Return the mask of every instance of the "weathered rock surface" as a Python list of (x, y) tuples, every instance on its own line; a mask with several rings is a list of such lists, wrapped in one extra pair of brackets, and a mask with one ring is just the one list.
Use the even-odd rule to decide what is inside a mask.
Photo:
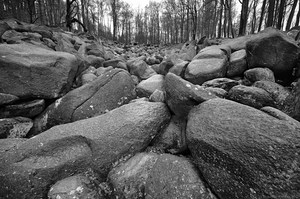
[(233, 87), (239, 85), (239, 82), (235, 80), (227, 78), (215, 78), (215, 79), (207, 81), (202, 84), (202, 86), (207, 87), (221, 88), (227, 91), (228, 91)]
[(46, 130), (53, 126), (92, 117), (96, 115), (104, 114), (108, 111), (127, 103), (132, 99), (135, 98), (134, 84), (129, 73), (120, 69), (114, 69), (109, 71), (92, 82), (71, 91), (48, 107), (45, 111), (34, 120), (34, 125), (31, 134), (36, 134)]
[(275, 76), (282, 78), (286, 77), (291, 77), (293, 69), (296, 67), (296, 63), (298, 59), (299, 53), (300, 52), (299, 48), (293, 40), (289, 37), (280, 31), (273, 28), (268, 28), (259, 33), (259, 37), (257, 37), (248, 42), (246, 46), (248, 67), (250, 68), (261, 67), (265, 67), (270, 69), (274, 72)]
[(159, 74), (155, 75), (154, 75), (145, 80), (142, 81), (137, 85), (136, 90), (138, 96), (141, 97), (148, 97), (157, 89), (163, 91), (164, 76)]
[(159, 90), (157, 89), (150, 95), (149, 100), (149, 101), (154, 102), (165, 102), (165, 97), (166, 99), (165, 95), (165, 91)]
[(170, 68), (169, 72), (173, 73), (179, 76), (184, 77), (184, 75), (186, 68), (189, 63), (188, 61), (182, 61), (177, 63), (173, 66), (171, 67), (173, 68)]
[(170, 122), (162, 132), (159, 136), (156, 137), (152, 144), (153, 146), (174, 154), (175, 153), (180, 153), (186, 150), (187, 149), (186, 136), (186, 120), (178, 117), (174, 115), (171, 119)]
[(132, 62), (128, 63), (127, 66), (130, 72), (130, 74), (135, 75), (138, 77), (143, 80), (147, 79), (152, 76), (156, 74), (156, 72), (144, 61), (140, 59), (137, 59)]
[(254, 83), (253, 86), (256, 87), (263, 89), (270, 94), (270, 95), (273, 99), (275, 104), (276, 104), (277, 108), (284, 107), (286, 104), (287, 99), (291, 94), (291, 92), (286, 88), (274, 82), (268, 81), (258, 81)]
[(0, 138), (22, 138), (26, 137), (27, 134), (33, 125), (33, 123), (31, 119), (22, 117), (17, 117), (15, 118), (10, 118), (0, 119)]
[(216, 78), (223, 77), (225, 77), (226, 72), (227, 68), (227, 57), (224, 57), (220, 59), (218, 58), (196, 59), (189, 63), (189, 64), (186, 69), (185, 74), (184, 76), (186, 80), (190, 81), (191, 83), (200, 85), (206, 81)]
[(10, 94), (0, 93), (0, 106), (16, 102), (18, 100), (20, 99), (16, 96)]
[(258, 68), (260, 67), (256, 68), (250, 69), (244, 72), (244, 75), (246, 79), (253, 83), (257, 81), (266, 81), (275, 82), (275, 80), (274, 73), (268, 68)]
[(207, 199), (213, 199), (215, 198), (207, 188), (199, 177), (198, 172), (188, 159), (167, 154), (160, 155), (153, 153), (140, 153), (131, 158), (124, 163), (121, 164), (112, 170), (109, 174), (109, 180), (113, 185), (117, 197), (129, 199), (134, 198), (151, 198), (155, 199), (168, 198), (174, 198), (183, 199), (187, 198), (196, 199), (200, 198)]
[(37, 100), (30, 101), (17, 104), (5, 105), (7, 106), (0, 107), (0, 118), (7, 118), (20, 116), (24, 117), (33, 118), (41, 113), (42, 113), (45, 108), (45, 100), (41, 99), (37, 99)]
[(106, 176), (111, 168), (113, 163), (121, 157), (138, 152), (146, 148), (151, 141), (160, 131), (169, 120), (170, 116), (168, 109), (163, 103), (141, 102), (128, 104), (102, 115), (68, 124), (60, 125), (54, 127), (45, 132), (18, 144), (14, 147), (8, 146), (7, 149), (0, 152), (0, 193), (0, 198), (41, 198), (46, 196), (52, 183), (78, 173), (85, 171), (90, 168), (100, 175), (101, 178)]
[(300, 177), (299, 170), (299, 141), (300, 123), (293, 123), (278, 119), (256, 109), (234, 102), (222, 99), (212, 99), (197, 106), (190, 112), (187, 127), (187, 136), (188, 146), (191, 151), (195, 161), (204, 177), (219, 198), (243, 199), (288, 198), (295, 199), (300, 197), (299, 186), (299, 181)]
[(165, 81), (164, 86), (166, 93), (166, 101), (169, 107), (177, 116), (182, 117), (186, 117), (190, 110), (190, 109), (196, 105), (205, 101), (216, 97), (215, 95), (207, 91), (202, 87), (198, 85), (194, 85), (191, 83), (172, 73), (168, 73), (165, 77)]
[(247, 69), (246, 52), (247, 51), (243, 49), (238, 51), (237, 51), (231, 54), (229, 64), (226, 75), (228, 77), (242, 76), (242, 75)]
[(233, 87), (228, 93), (228, 99), (256, 108), (260, 109), (261, 108), (265, 106), (275, 106), (274, 100), (272, 98), (268, 92), (263, 89), (255, 87), (250, 87), (242, 85), (240, 85)]
[(64, 199), (82, 198), (85, 199), (104, 199), (104, 197), (98, 192), (99, 190), (99, 182), (97, 182), (97, 178), (93, 177), (95, 176), (90, 176), (84, 173), (80, 174), (68, 177), (57, 182), (51, 187), (47, 197), (50, 199), (59, 199), (57, 198)]
[(70, 89), (76, 73), (78, 65), (76, 57), (70, 54), (62, 52), (57, 52), (43, 49), (33, 45), (25, 44), (0, 44), (0, 66), (1, 70), (0, 77), (0, 92), (14, 95), (23, 98), (43, 98), (50, 99), (59, 97), (67, 93)]

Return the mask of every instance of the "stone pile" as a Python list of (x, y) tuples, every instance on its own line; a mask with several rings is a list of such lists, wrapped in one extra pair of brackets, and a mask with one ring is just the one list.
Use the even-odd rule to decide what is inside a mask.
[(270, 27), (257, 34), (223, 41), (218, 45), (198, 46), (195, 40), (176, 47), (132, 45), (125, 48), (114, 43), (101, 41), (90, 35), (79, 35), (61, 30), (24, 23), (13, 19), (0, 21), (0, 138), (0, 198), (30, 199), (35, 198), (129, 198), (141, 198), (250, 199), (296, 199), (300, 198), (300, 78), (299, 59), (300, 49), (292, 38), (285, 33)]

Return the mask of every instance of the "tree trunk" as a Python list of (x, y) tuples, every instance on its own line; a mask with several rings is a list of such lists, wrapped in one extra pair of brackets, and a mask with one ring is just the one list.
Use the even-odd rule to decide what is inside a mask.
[(282, 25), (283, 18), (285, 6), (285, 0), (280, 0), (279, 11), (278, 16), (277, 27), (276, 25), (277, 29), (281, 29)]
[(248, 8), (249, 0), (243, 0), (242, 5), (241, 13), (240, 22), (239, 32), (239, 36), (245, 35), (246, 33), (247, 22)]
[(294, 15), (295, 11), (298, 1), (299, 0), (294, 0), (292, 8), (288, 18), (285, 30), (288, 31), (290, 29), (292, 20), (293, 20)]
[(222, 21), (223, 7), (223, 0), (221, 0), (220, 7), (220, 14), (219, 19), (218, 34), (218, 38), (221, 38), (222, 32)]
[[(300, 13), (300, 9), (298, 9), (298, 13), (297, 13), (295, 26), (299, 26)], [(300, 1), (298, 1), (299, 3), (299, 8), (300, 6)]]
[(267, 22), (266, 26), (268, 27), (273, 26), (274, 15), (275, 1), (276, 0), (269, 0), (268, 16)]
[(264, 0), (263, 3), (261, 10), (261, 14), (258, 28), (258, 32), (261, 30), (262, 24), (264, 17), (265, 9), (266, 5), (266, 1), (268, 0)]

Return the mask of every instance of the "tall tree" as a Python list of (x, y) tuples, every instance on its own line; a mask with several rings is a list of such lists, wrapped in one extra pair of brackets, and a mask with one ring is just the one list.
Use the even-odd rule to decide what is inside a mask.
[(291, 25), (295, 12), (296, 7), (298, 2), (298, 0), (294, 0), (293, 3), (292, 8), (289, 15), (286, 26), (285, 30), (288, 31), (290, 29)]
[(242, 2), (242, 6), (240, 18), (239, 36), (245, 35), (246, 33), (247, 22), (248, 14), (248, 8), (249, 0), (243, 0)]
[(285, 4), (286, 0), (280, 0), (280, 4), (278, 10), (278, 17), (277, 24), (276, 28), (279, 29), (281, 29), (283, 21), (284, 12), (285, 8)]
[(268, 15), (267, 19), (267, 23), (266, 26), (268, 27), (273, 26), (274, 17), (275, 1), (276, 0), (269, 0)]

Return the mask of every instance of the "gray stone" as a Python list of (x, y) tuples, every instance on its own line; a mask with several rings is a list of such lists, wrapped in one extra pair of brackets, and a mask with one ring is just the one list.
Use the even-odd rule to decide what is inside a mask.
[(242, 199), (263, 199), (272, 198), (276, 199), (289, 198), (295, 199), (300, 197), (300, 192), (298, 191), (300, 175), (299, 168), (297, 164), (300, 160), (299, 154), (300, 150), (298, 146), (299, 142), (300, 123), (292, 123), (282, 120), (276, 118), (259, 110), (232, 101), (221, 99), (213, 99), (203, 103), (196, 107), (190, 112), (187, 127), (187, 136), (188, 146), (191, 152), (195, 162), (204, 177), (218, 198)]
[(68, 53), (51, 51), (28, 44), (2, 44), (0, 47), (0, 64), (1, 68), (0, 79), (0, 92), (14, 95), (23, 98), (41, 98), (50, 99), (59, 97), (67, 93), (70, 89), (74, 79), (78, 66), (77, 60), (75, 56)]
[(201, 198), (206, 199), (216, 199), (205, 186), (201, 179), (199, 178), (198, 173), (193, 164), (188, 159), (167, 154), (160, 155), (153, 153), (140, 153), (131, 158), (127, 161), (114, 168), (109, 174), (108, 179), (112, 183), (115, 190), (115, 194), (117, 198), (150, 198), (154, 199), (169, 198), (173, 198), (184, 199), (188, 198), (195, 199)]
[(260, 88), (254, 87), (250, 87), (242, 85), (240, 85), (233, 87), (228, 93), (228, 99), (256, 108), (260, 109), (261, 108), (265, 106), (275, 106), (275, 104), (272, 98), (268, 92)]
[(247, 69), (246, 52), (243, 48), (242, 50), (237, 51), (231, 54), (229, 64), (226, 75), (228, 77), (242, 76)]
[(0, 138), (22, 138), (26, 137), (27, 134), (33, 125), (33, 121), (31, 119), (22, 117), (17, 117), (15, 118), (8, 118), (0, 119)]
[(225, 77), (226, 72), (227, 68), (227, 58), (225, 57), (221, 59), (217, 58), (200, 59), (196, 59), (189, 63), (186, 70), (184, 75), (185, 79), (191, 82), (191, 83), (200, 85), (206, 81), (217, 78), (221, 77)]
[(102, 180), (107, 176), (108, 172), (112, 169), (113, 163), (122, 157), (139, 152), (146, 148), (151, 141), (168, 122), (170, 118), (170, 114), (164, 103), (140, 102), (128, 104), (111, 111), (106, 114), (68, 124), (60, 125), (54, 127), (45, 132), (17, 145), (17, 147), (11, 147), (0, 153), (0, 191), (0, 198), (33, 198), (42, 198), (48, 193), (50, 185), (57, 181), (72, 175), (80, 173), (90, 168), (96, 172)]

